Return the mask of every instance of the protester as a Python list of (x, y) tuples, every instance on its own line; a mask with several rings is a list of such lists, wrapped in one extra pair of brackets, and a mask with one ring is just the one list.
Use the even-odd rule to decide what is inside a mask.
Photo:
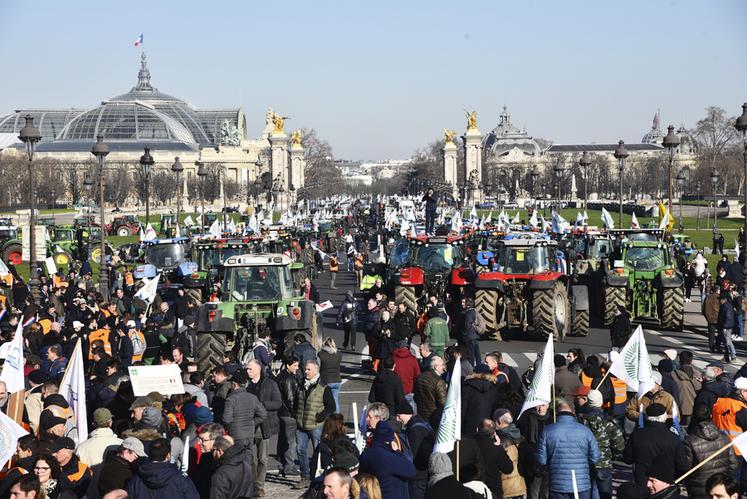
[(177, 466), (169, 461), (171, 457), (168, 441), (162, 438), (155, 441), (151, 444), (148, 460), (141, 463), (127, 486), (127, 493), (134, 498), (142, 498), (164, 499), (177, 497), (181, 499), (197, 499), (199, 496), (192, 480), (182, 474)]
[[(254, 486), (250, 452), (248, 447), (235, 444), (231, 436), (218, 436), (212, 444), (212, 456), (217, 468), (212, 476), (210, 490), (210, 499), (228, 499), (240, 497), (252, 497)], [(263, 489), (258, 489), (253, 497), (261, 497), (265, 495)]]

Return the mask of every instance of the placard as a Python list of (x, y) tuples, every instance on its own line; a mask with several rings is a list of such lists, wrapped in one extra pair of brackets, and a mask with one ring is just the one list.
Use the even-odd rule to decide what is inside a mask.
[(133, 390), (135, 396), (145, 396), (152, 392), (157, 392), (163, 395), (168, 395), (185, 393), (182, 378), (182, 374), (178, 365), (174, 364), (167, 365), (145, 366), (132, 366), (128, 367)]

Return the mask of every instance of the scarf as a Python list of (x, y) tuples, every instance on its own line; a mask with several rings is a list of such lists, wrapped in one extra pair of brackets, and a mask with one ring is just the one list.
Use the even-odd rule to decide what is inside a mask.
[(304, 389), (308, 390), (310, 386), (317, 383), (320, 377), (320, 373), (316, 373), (318, 374), (311, 379), (312, 380), (305, 379), (304, 382)]

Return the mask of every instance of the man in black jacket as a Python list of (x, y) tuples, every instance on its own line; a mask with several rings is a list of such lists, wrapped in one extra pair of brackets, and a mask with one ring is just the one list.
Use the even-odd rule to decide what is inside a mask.
[[(718, 398), (728, 396), (731, 390), (732, 382), (727, 373), (725, 373), (723, 364), (719, 362), (714, 362), (706, 366), (703, 375), (703, 381), (702, 386), (695, 399), (693, 406), (704, 405), (711, 408)], [(739, 372), (735, 376), (735, 378), (741, 376)]]
[(387, 405), (390, 414), (396, 414), (396, 409), (399, 403), (405, 400), (404, 395), (402, 382), (398, 375), (393, 371), (394, 367), (394, 361), (392, 357), (383, 358), (380, 365), (381, 369), (372, 384), (369, 395), (369, 402), (381, 402)]
[(513, 463), (502, 446), (500, 438), (496, 434), (496, 425), (494, 421), (490, 419), (484, 419), (481, 424), (475, 438), (478, 446), (481, 452), (483, 462), (485, 466), (481, 469), (481, 479), (488, 487), (491, 491), (494, 498), (503, 498), (501, 474), (507, 475), (513, 472), (514, 467)]
[(437, 199), (432, 188), (429, 188), (426, 193), (423, 197), (421, 201), (425, 203), (425, 209), (426, 225), (425, 229), (427, 234), (431, 235), (435, 232), (434, 228), (437, 209)]
[(410, 499), (422, 499), (426, 490), (428, 474), (428, 459), (434, 446), (433, 430), (429, 423), (413, 413), (413, 408), (403, 399), (396, 408), (396, 419), (401, 424), (408, 448), (413, 460), (416, 470), (416, 476), (408, 482), (408, 486)]
[(256, 484), (257, 494), (264, 495), (264, 484), (269, 456), (269, 439), (279, 433), (278, 411), (282, 405), (281, 395), (277, 383), (272, 379), (263, 375), (263, 367), (261, 362), (256, 359), (251, 359), (247, 365), (249, 380), (247, 391), (257, 397), (267, 411), (267, 416), (258, 428), (256, 428), (254, 438), (255, 450), (252, 454), (254, 469), (256, 473)]
[(218, 436), (213, 444), (212, 449), (212, 455), (217, 467), (211, 481), (210, 497), (221, 498), (248, 497), (259, 497), (265, 495), (258, 487), (256, 493), (252, 496), (254, 487), (250, 453), (248, 448), (234, 443), (232, 438), (228, 436)]
[(238, 369), (231, 378), (232, 390), (226, 400), (222, 421), (227, 429), (229, 435), (234, 438), (235, 443), (247, 446), (253, 445), (255, 434), (255, 428), (261, 424), (267, 417), (267, 412), (264, 406), (257, 397), (246, 390), (246, 384), (249, 380), (245, 369)]
[(279, 422), (279, 434), (277, 448), (277, 453), (280, 458), (280, 473), (285, 476), (299, 476), (299, 472), (295, 462), (297, 456), (296, 441), (296, 434), (297, 424), (294, 416), (296, 412), (299, 386), (297, 376), (299, 369), (299, 358), (291, 357), (285, 360), (285, 366), (278, 375), (276, 379), (281, 396), (282, 404), (278, 412)]

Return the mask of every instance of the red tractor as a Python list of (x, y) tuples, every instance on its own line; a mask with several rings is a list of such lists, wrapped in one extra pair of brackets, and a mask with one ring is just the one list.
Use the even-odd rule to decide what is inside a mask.
[(112, 222), (106, 225), (106, 231), (108, 235), (126, 236), (135, 235), (139, 233), (141, 226), (138, 218), (134, 215), (125, 215), (123, 216), (118, 216), (113, 218)]
[(386, 274), (388, 287), (393, 288), (395, 301), (404, 303), (415, 313), (422, 311), (429, 296), (437, 296), (440, 300), (449, 301), (457, 295), (462, 293), (464, 288), (471, 280), (472, 271), (464, 263), (464, 259), (467, 236), (450, 235), (442, 236), (428, 236), (422, 235), (399, 239), (392, 248)]
[(524, 236), (494, 242), (489, 251), (482, 252), (477, 257), (485, 260), (486, 271), (476, 274), (474, 282), (475, 294), (475, 307), (486, 323), (487, 328), (499, 340), (501, 334), (510, 330), (532, 331), (543, 337), (551, 334), (562, 341), (569, 334), (584, 336), (588, 334), (589, 320), (588, 292), (585, 285), (572, 284), (566, 269), (565, 255), (559, 251), (557, 242), (528, 234)]

